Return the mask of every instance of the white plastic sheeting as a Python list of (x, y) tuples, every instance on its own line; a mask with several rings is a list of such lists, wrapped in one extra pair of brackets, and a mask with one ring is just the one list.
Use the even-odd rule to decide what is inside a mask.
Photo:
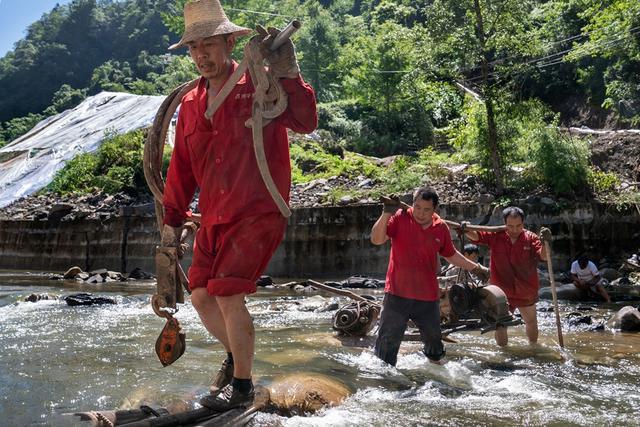
[(31, 131), (0, 149), (0, 208), (8, 205), (19, 198), (33, 193), (50, 183), (56, 172), (62, 168), (68, 161), (81, 152), (95, 152), (99, 147), (107, 132), (119, 134), (150, 126), (159, 107), (165, 98), (164, 96), (142, 96), (123, 93), (103, 92), (85, 100), (75, 108), (48, 118), (37, 124)]

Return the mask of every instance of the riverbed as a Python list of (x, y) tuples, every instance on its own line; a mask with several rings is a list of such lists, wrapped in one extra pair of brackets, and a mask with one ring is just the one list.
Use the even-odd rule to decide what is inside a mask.
[[(439, 425), (451, 426), (504, 425), (640, 425), (640, 335), (590, 330), (588, 325), (570, 326), (564, 315), (581, 308), (577, 304), (560, 302), (566, 349), (558, 348), (554, 314), (548, 311), (539, 311), (540, 341), (535, 347), (527, 344), (523, 326), (510, 328), (509, 345), (502, 349), (495, 346), (492, 333), (466, 332), (450, 335), (459, 342), (447, 345), (447, 365), (430, 365), (415, 342), (403, 344), (396, 369), (386, 365), (373, 356), (369, 348), (345, 347), (332, 336), (331, 321), (333, 312), (311, 312), (299, 303), (314, 294), (334, 298), (328, 293), (299, 294), (290, 289), (261, 289), (247, 301), (256, 326), (256, 352), (253, 381), (264, 385), (287, 373), (312, 372), (330, 376), (346, 384), (354, 393), (340, 405), (310, 416), (289, 418), (261, 412), (251, 422), (256, 426), (284, 425), (395, 426)], [(137, 408), (142, 402), (162, 406), (196, 399), (207, 392), (211, 380), (224, 356), (223, 347), (207, 334), (190, 302), (182, 306), (177, 316), (187, 334), (187, 352), (174, 364), (163, 369), (155, 354), (154, 344), (164, 322), (151, 311), (149, 301), (155, 287), (152, 280), (99, 285), (47, 280), (46, 275), (21, 272), (0, 272), (0, 424), (10, 426), (36, 425), (43, 426), (84, 425), (67, 414), (79, 411)], [(45, 292), (58, 297), (82, 291), (115, 298), (117, 305), (70, 307), (62, 300), (23, 302), (28, 294)], [(592, 304), (589, 313), (597, 324), (625, 305), (638, 305), (638, 301), (603, 306)], [(381, 291), (369, 292), (381, 297)]]

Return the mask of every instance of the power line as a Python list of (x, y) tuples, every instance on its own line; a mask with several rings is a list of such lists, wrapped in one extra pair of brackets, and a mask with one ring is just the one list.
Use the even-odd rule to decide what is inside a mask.
[[(538, 62), (543, 62), (535, 66), (538, 68), (546, 68), (547, 66), (556, 65), (562, 63), (566, 54), (574, 50), (576, 48), (562, 51), (555, 54), (549, 55), (543, 57), (530, 59), (530, 60), (517, 64), (518, 65), (526, 65)], [(593, 51), (586, 52), (576, 58), (580, 58), (595, 53), (595, 50), (599, 48), (605, 48), (616, 44), (631, 36), (632, 36), (640, 32), (640, 26), (637, 26), (629, 30), (629, 32), (613, 40), (607, 40), (591, 45)], [(470, 78), (464, 80), (467, 82), (474, 82), (482, 79), (482, 76), (478, 76)], [(486, 76), (491, 77), (499, 76), (501, 73), (497, 71), (493, 71)], [(544, 63), (546, 59), (551, 59), (551, 61)]]
[[(599, 30), (604, 30), (620, 23), (618, 22), (614, 22), (600, 29), (596, 29), (587, 32), (574, 35), (567, 38), (551, 42), (544, 45), (544, 48), (546, 48), (569, 41), (585, 37)], [(493, 65), (516, 57), (519, 55), (515, 54), (495, 59), (487, 63), (487, 65)], [(460, 71), (463, 73), (471, 72), (481, 67), (480, 66), (476, 66), (471, 68)], [(635, 14), (631, 14), (628, 19), (632, 19), (639, 16)]]
[(251, 13), (256, 14), (273, 16), (282, 17), (292, 20), (298, 18), (289, 16), (276, 13), (257, 11), (244, 9), (234, 8), (227, 8), (225, 9), (240, 12)]

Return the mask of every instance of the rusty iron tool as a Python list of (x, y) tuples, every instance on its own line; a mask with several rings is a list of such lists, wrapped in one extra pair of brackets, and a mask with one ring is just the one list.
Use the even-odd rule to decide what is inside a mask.
[(186, 348), (186, 335), (183, 331), (177, 319), (169, 315), (167, 322), (158, 337), (155, 344), (155, 350), (161, 363), (165, 367), (171, 364), (181, 357), (184, 353)]
[(179, 322), (173, 316), (177, 311), (177, 303), (184, 303), (184, 290), (179, 278), (178, 267), (178, 247), (156, 247), (156, 263), (157, 293), (152, 296), (151, 302), (152, 308), (156, 315), (168, 319), (156, 342), (155, 349), (159, 359), (163, 366), (167, 366), (173, 363), (184, 353), (186, 346), (186, 335), (181, 329)]

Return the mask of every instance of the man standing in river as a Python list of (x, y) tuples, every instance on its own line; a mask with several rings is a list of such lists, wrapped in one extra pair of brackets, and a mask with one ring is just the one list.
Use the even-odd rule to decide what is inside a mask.
[[(197, 86), (182, 99), (176, 130), (175, 144), (167, 176), (163, 203), (165, 213), (162, 246), (177, 246), (182, 226), (196, 189), (200, 189), (198, 206), (202, 216), (201, 226), (197, 233), (192, 264), (188, 272), (192, 303), (207, 330), (222, 343), (228, 355), (212, 385), (212, 394), (202, 399), (202, 405), (220, 411), (250, 404), (253, 400), (252, 366), (255, 340), (253, 323), (245, 304), (245, 296), (256, 291), (256, 279), (260, 276), (283, 237), (286, 222), (262, 180), (253, 149), (251, 129), (244, 124), (250, 118), (255, 88), (248, 71), (244, 74), (210, 120), (204, 114), (228, 78), (239, 65), (230, 58), (238, 36), (247, 35), (251, 30), (236, 25), (228, 20), (218, 0), (200, 0), (187, 3), (184, 8), (185, 30), (181, 40), (169, 49), (186, 46), (201, 76)], [(267, 48), (279, 31), (269, 28), (269, 35), (262, 43), (271, 74), (279, 80), (288, 98), (288, 108), (262, 129), (267, 162), (278, 192), (286, 202), (289, 198), (291, 171), (288, 147), (287, 128), (304, 133), (312, 132), (318, 124), (314, 92), (301, 78), (293, 45), (289, 40), (273, 52)]]
[[(547, 256), (542, 241), (551, 241), (551, 233), (549, 229), (543, 227), (540, 232), (540, 238), (534, 233), (524, 228), (524, 221), (525, 215), (522, 209), (513, 206), (505, 208), (502, 212), (506, 230), (497, 232), (466, 231), (467, 237), (478, 244), (488, 246), (490, 250), (490, 282), (505, 291), (512, 313), (517, 307), (525, 324), (526, 334), (530, 343), (536, 343), (538, 338), (538, 331), (536, 307), (538, 296), (539, 283), (537, 269), (538, 262), (546, 261)], [(500, 346), (507, 346), (508, 336), (506, 327), (498, 327), (495, 332), (496, 343)]]
[(413, 320), (419, 330), (424, 346), (423, 352), (432, 363), (443, 364), (445, 353), (440, 330), (439, 287), (436, 275), (439, 269), (438, 255), (443, 256), (449, 263), (470, 271), (486, 280), (488, 276), (488, 269), (464, 257), (453, 245), (448, 225), (435, 212), (438, 205), (439, 198), (436, 192), (423, 186), (414, 193), (412, 208), (401, 209), (401, 202), (396, 198), (385, 200), (382, 214), (373, 226), (371, 233), (371, 242), (376, 245), (381, 245), (391, 239), (391, 250), (385, 285), (385, 294), (378, 335), (375, 346), (375, 354), (384, 361), (395, 366), (399, 349), (404, 335), (408, 320)]

